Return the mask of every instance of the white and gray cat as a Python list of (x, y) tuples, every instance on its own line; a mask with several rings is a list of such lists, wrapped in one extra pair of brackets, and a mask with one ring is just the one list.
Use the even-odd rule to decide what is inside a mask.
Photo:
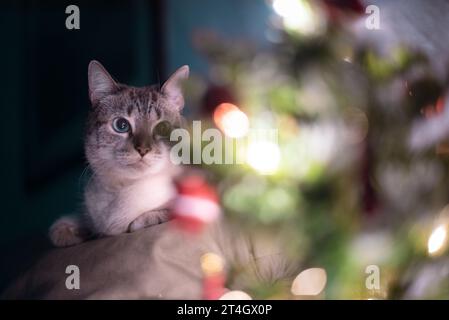
[(83, 215), (62, 217), (51, 226), (49, 234), (53, 244), (60, 247), (78, 244), (92, 237), (115, 235), (126, 232), (130, 232), (168, 220), (167, 205), (174, 195), (173, 180), (179, 169), (170, 162), (169, 151), (169, 134), (173, 128), (181, 126), (182, 120), (181, 111), (184, 105), (184, 100), (181, 88), (182, 82), (188, 77), (189, 71), (188, 65), (181, 67), (167, 80), (163, 86), (133, 87), (117, 83), (99, 62), (93, 60), (88, 67), (89, 96), (92, 106), (88, 118), (85, 145), (85, 153), (93, 174), (85, 189), (84, 196), (85, 211)]

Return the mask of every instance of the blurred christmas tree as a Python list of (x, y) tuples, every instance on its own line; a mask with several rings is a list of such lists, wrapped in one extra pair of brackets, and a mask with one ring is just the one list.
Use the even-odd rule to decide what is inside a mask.
[[(424, 56), (405, 47), (398, 47), (387, 55), (380, 55), (372, 47), (359, 45), (345, 26), (347, 21), (364, 14), (364, 8), (359, 1), (338, 1), (274, 0), (271, 4), (274, 9), (271, 37), (275, 43), (271, 49), (260, 51), (247, 43), (227, 40), (210, 33), (197, 35), (195, 42), (212, 64), (208, 81), (198, 82), (198, 87), (205, 86), (201, 114), (203, 120), (236, 141), (248, 141), (244, 148), (231, 146), (237, 157), (246, 158), (243, 165), (210, 165), (205, 167), (213, 173), (226, 216), (245, 228), (280, 234), (290, 244), (286, 250), (303, 270), (311, 268), (297, 278), (291, 292), (282, 293), (278, 287), (248, 288), (248, 293), (255, 298), (292, 297), (291, 293), (304, 295), (303, 289), (315, 286), (320, 298), (340, 299), (449, 298), (449, 271), (445, 254), (449, 211), (444, 209), (448, 201), (448, 173), (446, 160), (447, 148), (444, 141), (432, 141), (431, 124), (445, 113), (444, 89), (446, 84), (433, 76)], [(260, 138), (253, 141), (248, 136), (258, 130), (276, 133), (276, 140)]]

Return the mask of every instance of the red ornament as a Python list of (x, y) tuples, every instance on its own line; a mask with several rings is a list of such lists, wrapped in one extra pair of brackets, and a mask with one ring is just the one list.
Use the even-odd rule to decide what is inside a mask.
[(214, 274), (205, 276), (204, 280), (203, 281), (203, 299), (208, 300), (218, 300), (225, 292), (225, 287), (224, 289), (226, 278), (223, 272), (222, 272)]
[(187, 231), (190, 231), (196, 233), (202, 230), (204, 226), (218, 218), (221, 212), (218, 202), (218, 197), (215, 189), (206, 182), (204, 178), (199, 175), (190, 175), (177, 182), (176, 187), (177, 187), (178, 195), (172, 206), (172, 214), (177, 226)]
[(363, 5), (360, 1), (361, 0), (322, 0), (323, 2), (326, 6), (335, 10), (354, 12), (354, 13), (363, 14), (365, 9)]
[(365, 8), (363, 4), (358, 0), (322, 0), (324, 7), (325, 11), (326, 11), (330, 21), (337, 23), (345, 19), (350, 14), (360, 15), (365, 13)]
[(423, 114), (425, 118), (429, 118), (440, 115), (444, 112), (446, 97), (443, 96), (438, 99), (434, 105), (432, 104), (428, 105), (421, 109), (421, 113)]
[(231, 89), (226, 86), (210, 85), (207, 89), (203, 97), (202, 101), (201, 112), (203, 116), (211, 116), (214, 112), (216, 108), (219, 104), (227, 102), (228, 103), (237, 103), (236, 99)]

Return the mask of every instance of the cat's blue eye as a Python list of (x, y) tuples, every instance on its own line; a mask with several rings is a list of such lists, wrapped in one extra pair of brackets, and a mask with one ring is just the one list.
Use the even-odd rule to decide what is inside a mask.
[(126, 133), (130, 131), (131, 127), (129, 121), (124, 118), (117, 118), (113, 120), (112, 126), (115, 132), (116, 131), (118, 133)]

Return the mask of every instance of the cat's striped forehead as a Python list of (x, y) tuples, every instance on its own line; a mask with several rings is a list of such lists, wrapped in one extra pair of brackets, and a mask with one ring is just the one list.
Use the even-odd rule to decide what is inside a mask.
[(167, 100), (160, 91), (157, 86), (141, 87), (138, 88), (125, 86), (119, 92), (114, 95), (107, 97), (101, 101), (99, 110), (97, 110), (97, 117), (102, 118), (103, 121), (113, 116), (125, 116), (143, 119), (151, 121), (155, 121), (162, 119), (172, 122), (176, 122), (179, 118), (180, 114), (171, 108)]
[(156, 87), (147, 87), (143, 88), (128, 88), (124, 90), (121, 94), (122, 100), (120, 104), (122, 108), (126, 109), (126, 114), (129, 116), (133, 116), (141, 117), (150, 118), (150, 120), (156, 120), (161, 118), (165, 112), (164, 113), (165, 100)]

